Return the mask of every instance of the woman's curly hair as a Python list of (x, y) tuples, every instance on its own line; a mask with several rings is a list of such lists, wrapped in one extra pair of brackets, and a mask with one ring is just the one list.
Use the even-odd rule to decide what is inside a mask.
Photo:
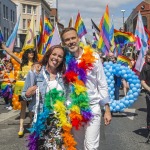
[(26, 65), (28, 65), (29, 60), (28, 59), (28, 53), (31, 51), (33, 51), (34, 55), (33, 59), (33, 63), (37, 62), (38, 60), (37, 54), (36, 50), (30, 49), (28, 49), (23, 53), (22, 58), (21, 68)]

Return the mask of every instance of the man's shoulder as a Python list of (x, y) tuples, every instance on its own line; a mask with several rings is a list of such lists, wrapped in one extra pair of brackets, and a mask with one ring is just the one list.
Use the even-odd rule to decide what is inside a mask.
[(143, 70), (146, 71), (150, 71), (150, 64), (146, 63), (143, 65)]

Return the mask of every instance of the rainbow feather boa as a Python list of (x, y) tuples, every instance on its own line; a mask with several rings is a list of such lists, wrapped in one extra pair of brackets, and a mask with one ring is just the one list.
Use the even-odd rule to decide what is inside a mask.
[(93, 48), (92, 50), (90, 46), (85, 46), (84, 49), (84, 53), (80, 59), (80, 62), (77, 62), (73, 55), (71, 55), (68, 51), (66, 58), (67, 70), (64, 76), (65, 76), (66, 82), (70, 85), (71, 83), (71, 96), (70, 94), (72, 101), (70, 107), (69, 105), (70, 112), (69, 116), (73, 127), (74, 126), (77, 130), (81, 126), (82, 122), (85, 122), (86, 123), (93, 118), (93, 117), (89, 104), (89, 100), (86, 86), (85, 86), (87, 78), (87, 72), (93, 68), (93, 63), (94, 63), (96, 59), (93, 54), (94, 54)]
[[(76, 144), (72, 135), (71, 134), (71, 130), (72, 126), (69, 122), (66, 115), (67, 110), (65, 104), (64, 106), (65, 99), (62, 95), (62, 91), (59, 91), (55, 89), (53, 89), (47, 93), (45, 97), (44, 109), (42, 113), (39, 113), (37, 118), (37, 122), (32, 125), (32, 128), (29, 129), (31, 133), (28, 138), (29, 142), (28, 144), (29, 150), (37, 150), (38, 148), (38, 141), (40, 137), (44, 133), (41, 133), (45, 130), (46, 126), (45, 123), (51, 112), (55, 112), (55, 117), (60, 120), (59, 121), (58, 127), (59, 126), (63, 129), (62, 138), (63, 136), (64, 145), (67, 150), (76, 150), (75, 146)], [(51, 106), (50, 99), (52, 100), (52, 104)]]

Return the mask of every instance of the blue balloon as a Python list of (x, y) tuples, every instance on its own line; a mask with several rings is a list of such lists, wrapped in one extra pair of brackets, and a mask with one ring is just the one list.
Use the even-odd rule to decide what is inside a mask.
[[(120, 112), (127, 108), (134, 103), (134, 102), (137, 98), (140, 92), (140, 86), (141, 88), (140, 81), (133, 71), (131, 70), (127, 67), (123, 66), (120, 64), (114, 64), (111, 62), (106, 62), (108, 63), (104, 63), (104, 70), (106, 75), (106, 79), (108, 84), (108, 88), (109, 94), (111, 101), (110, 106), (110, 110), (113, 112)], [(124, 78), (129, 84), (130, 89), (129, 90), (126, 96), (124, 97), (120, 100), (114, 100), (115, 96), (114, 95), (114, 89), (115, 91), (114, 85), (115, 81), (114, 80), (114, 75)]]

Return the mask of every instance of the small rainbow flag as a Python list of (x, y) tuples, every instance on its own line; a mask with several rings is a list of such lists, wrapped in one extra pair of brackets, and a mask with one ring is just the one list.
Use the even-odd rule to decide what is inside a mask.
[(52, 33), (53, 29), (53, 27), (50, 22), (48, 18), (46, 16), (44, 19), (44, 32), (43, 39), (43, 43), (47, 43), (48, 40), (51, 33)]
[(131, 68), (132, 67), (131, 60), (127, 57), (123, 55), (119, 55), (117, 58), (117, 63), (121, 64), (125, 66), (129, 66)]
[(77, 32), (80, 39), (83, 37), (81, 36), (84, 36), (87, 32), (86, 28), (85, 27), (84, 23), (81, 17), (79, 11), (78, 13), (75, 24), (75, 28)]
[(114, 29), (114, 33), (115, 43), (118, 44), (126, 44), (130, 42), (135, 42), (136, 41), (136, 37), (132, 34), (134, 33), (128, 32), (122, 32), (118, 30)]
[(4, 39), (2, 34), (1, 27), (0, 29), (0, 41), (1, 43)]

